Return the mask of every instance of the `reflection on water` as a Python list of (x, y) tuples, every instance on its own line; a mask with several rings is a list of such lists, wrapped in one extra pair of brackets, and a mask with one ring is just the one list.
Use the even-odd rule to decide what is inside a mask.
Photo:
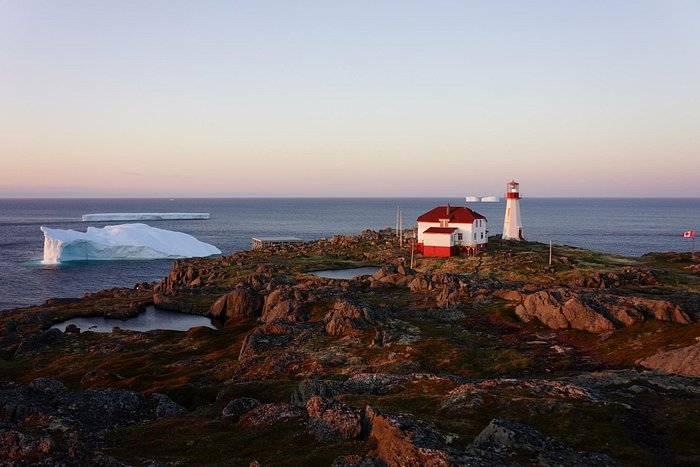
[(371, 275), (378, 271), (381, 268), (375, 267), (364, 267), (360, 268), (346, 269), (333, 270), (313, 271), (308, 273), (320, 277), (334, 279), (351, 279), (359, 276), (366, 275)]
[(80, 317), (71, 319), (57, 324), (52, 327), (64, 331), (68, 325), (73, 324), (80, 328), (82, 332), (87, 331), (106, 333), (111, 332), (113, 327), (142, 332), (158, 329), (167, 330), (186, 331), (194, 327), (202, 326), (217, 329), (210, 319), (202, 316), (185, 314), (181, 313), (157, 309), (152, 306), (148, 306), (146, 311), (131, 319), (124, 320), (100, 317)]

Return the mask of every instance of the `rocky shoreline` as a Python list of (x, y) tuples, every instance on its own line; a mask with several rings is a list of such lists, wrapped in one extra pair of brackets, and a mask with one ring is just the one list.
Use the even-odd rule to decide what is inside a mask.
[[(356, 237), (340, 237), (211, 259), (181, 260), (161, 282), (103, 291), (77, 299), (48, 300), (44, 305), (9, 311), (0, 318), (0, 460), (17, 465), (166, 465), (181, 464), (256, 465), (692, 465), (700, 462), (700, 384), (700, 261), (687, 254), (668, 253), (629, 258), (558, 246), (550, 266), (545, 245), (491, 240), (485, 254), (471, 258), (419, 258), (414, 269), (408, 267), (410, 253), (389, 236), (367, 230)], [(117, 329), (108, 334), (50, 329), (53, 324), (78, 316), (133, 317), (150, 305), (169, 310), (206, 316), (223, 323), (222, 329), (194, 328), (187, 332), (165, 331), (134, 332)], [(309, 271), (378, 266), (378, 273), (349, 280), (313, 277)]]

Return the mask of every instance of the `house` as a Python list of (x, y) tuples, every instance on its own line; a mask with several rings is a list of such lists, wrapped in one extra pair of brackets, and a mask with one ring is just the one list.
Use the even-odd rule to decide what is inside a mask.
[(434, 256), (447, 257), (463, 254), (472, 255), (485, 250), (488, 241), (487, 234), (487, 219), (482, 215), (466, 207), (455, 207), (449, 205), (445, 206), (439, 206), (419, 216), (417, 220), (417, 251), (422, 251), (425, 256)]

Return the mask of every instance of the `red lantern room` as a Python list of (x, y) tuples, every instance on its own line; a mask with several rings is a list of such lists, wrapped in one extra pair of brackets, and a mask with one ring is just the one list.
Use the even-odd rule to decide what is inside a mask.
[(507, 183), (507, 190), (506, 195), (507, 199), (520, 199), (519, 188), (519, 183), (518, 183), (513, 180), (511, 182)]

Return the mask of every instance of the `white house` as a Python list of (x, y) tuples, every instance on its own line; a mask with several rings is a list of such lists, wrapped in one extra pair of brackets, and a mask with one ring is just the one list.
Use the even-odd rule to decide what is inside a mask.
[(485, 249), (488, 241), (487, 234), (487, 219), (482, 215), (466, 207), (455, 207), (448, 205), (446, 206), (439, 206), (418, 217), (417, 239), (418, 249), (426, 256), (438, 256), (445, 257), (463, 254), (474, 254)]

